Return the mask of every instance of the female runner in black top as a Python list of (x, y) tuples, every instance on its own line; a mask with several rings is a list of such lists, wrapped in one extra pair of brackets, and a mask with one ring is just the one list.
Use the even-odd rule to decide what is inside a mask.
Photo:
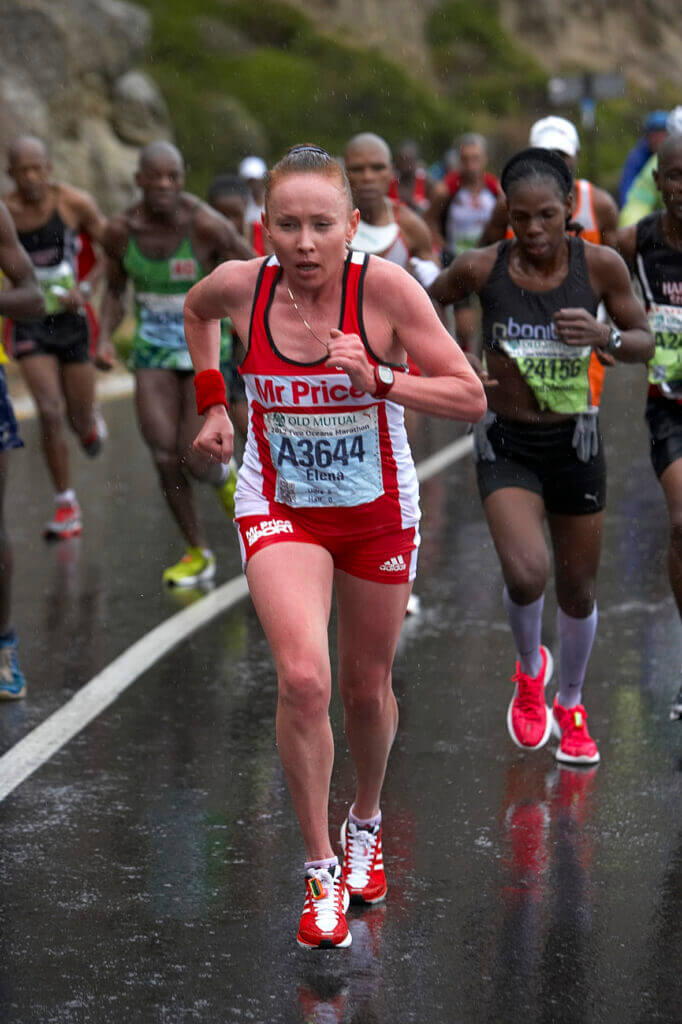
[[(572, 176), (564, 161), (553, 152), (532, 148), (515, 155), (501, 176), (515, 238), (463, 254), (434, 282), (429, 294), (441, 303), (454, 303), (471, 293), (479, 294), (483, 312), (483, 335), (487, 372), (478, 367), (488, 391), (489, 410), (485, 428), (476, 432), (477, 476), (486, 516), (501, 564), (505, 585), (503, 599), (518, 652), (514, 692), (506, 718), (512, 740), (527, 750), (545, 745), (553, 728), (560, 739), (557, 759), (573, 763), (597, 763), (598, 747), (589, 734), (580, 694), (596, 630), (595, 582), (599, 562), (605, 495), (605, 465), (598, 427), (593, 352), (598, 351), (625, 362), (647, 361), (654, 349), (645, 314), (633, 293), (626, 267), (615, 252), (570, 236)], [(544, 690), (553, 670), (552, 655), (540, 642), (543, 601), (551, 562), (542, 529), (546, 517), (552, 542), (558, 603), (559, 690), (551, 713), (545, 704)], [(596, 320), (597, 306), (603, 300), (618, 330)]]

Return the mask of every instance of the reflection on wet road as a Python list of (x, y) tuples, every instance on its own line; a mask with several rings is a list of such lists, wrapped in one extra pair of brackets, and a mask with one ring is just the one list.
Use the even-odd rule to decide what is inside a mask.
[[(476, 494), (468, 459), (423, 485), (424, 536), (417, 587), (424, 614), (405, 624), (394, 673), (402, 719), (383, 799), (389, 898), (384, 906), (350, 912), (350, 950), (306, 955), (293, 942), (302, 901), (301, 846), (274, 742), (275, 685), (270, 657), (250, 604), (244, 601), (173, 651), (0, 806), (3, 845), (0, 1012), (7, 1024), (58, 1022), (261, 1022), (265, 1024), (516, 1024), (595, 1023), (677, 1024), (681, 1017), (682, 910), (681, 727), (666, 716), (680, 668), (681, 632), (665, 575), (666, 515), (649, 461), (642, 417), (644, 386), (638, 371), (619, 370), (612, 380), (604, 417), (610, 477), (605, 546), (599, 585), (600, 625), (585, 692), (591, 730), (600, 743), (602, 765), (575, 771), (555, 763), (552, 746), (530, 756), (512, 746), (504, 725), (514, 653), (502, 613), (500, 574)], [(2, 752), (25, 735), (125, 648), (195, 595), (169, 595), (160, 588), (160, 573), (180, 552), (126, 400), (105, 406), (113, 440), (97, 464), (77, 460), (86, 528), (82, 540), (47, 548), (39, 538), (51, 496), (36, 447), (35, 423), (23, 425), (28, 450), (12, 460), (8, 507), (16, 559), (15, 613), (29, 688), (28, 701), (0, 708)], [(218, 554), (220, 581), (239, 572), (235, 538), (212, 493), (203, 493), (200, 505)], [(336, 696), (331, 707), (338, 747), (330, 817), (336, 829), (344, 818), (353, 782)], [(453, 438), (453, 428), (425, 423), (421, 456)], [(554, 601), (548, 594), (544, 640), (555, 642)]]

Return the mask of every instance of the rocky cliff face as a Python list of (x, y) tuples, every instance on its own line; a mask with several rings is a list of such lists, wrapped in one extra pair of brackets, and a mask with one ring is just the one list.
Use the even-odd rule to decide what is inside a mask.
[(134, 69), (150, 37), (149, 15), (138, 6), (119, 0), (3, 0), (0, 40), (0, 149), (4, 150), (16, 135), (30, 131), (50, 142), (56, 176), (94, 193), (106, 212), (118, 211), (131, 197), (139, 146), (153, 139), (171, 135), (168, 112), (159, 91), (149, 78)]
[[(682, 62), (679, 56), (682, 45), (682, 23), (679, 0), (577, 0), (569, 4), (563, 0), (501, 0), (480, 4), (489, 12), (496, 13), (502, 26), (514, 35), (551, 74), (580, 69), (599, 71), (621, 70), (634, 86), (654, 90), (663, 78), (682, 87)], [(424, 23), (437, 8), (467, 6), (440, 0), (359, 0), (289, 0), (292, 4), (314, 17), (319, 27), (331, 32), (342, 32), (355, 42), (377, 47), (397, 61), (411, 65), (418, 73), (433, 76), (429, 54), (424, 37)]]
[[(327, 36), (354, 45), (360, 53), (348, 85), (357, 84), (357, 95), (346, 96), (348, 126), (368, 107), (365, 84), (354, 79), (373, 75), (371, 55), (365, 64), (362, 47), (375, 48), (412, 74), (418, 83), (437, 90), (452, 110), (477, 111), (485, 130), (523, 141), (530, 113), (517, 86), (528, 81), (533, 63), (538, 97), (542, 100), (545, 73), (621, 70), (636, 91), (626, 132), (636, 131), (640, 106), (648, 107), (647, 91), (660, 93), (655, 105), (664, 105), (660, 87), (665, 83), (665, 105), (682, 102), (682, 27), (678, 0), (579, 0), (481, 0), (474, 6), (467, 0), (265, 0), (261, 6), (248, 0), (193, 0), (185, 6), (155, 0), (0, 0), (0, 169), (7, 144), (19, 133), (30, 131), (50, 140), (57, 175), (94, 193), (105, 211), (114, 212), (130, 200), (139, 147), (151, 139), (172, 136), (168, 110), (152, 77), (157, 77), (176, 106), (172, 113), (179, 137), (203, 177), (231, 166), (246, 151), (268, 152), (273, 128), (263, 115), (263, 98), (273, 74), (287, 67), (286, 89), (299, 88), (301, 105), (308, 102), (325, 67)], [(293, 10), (315, 23), (317, 33), (308, 50), (269, 38), (266, 20)], [(142, 73), (151, 33), (149, 8), (154, 11), (165, 61), (163, 77), (158, 61), (146, 65), (151, 77)], [(185, 29), (195, 29), (201, 29), (185, 54), (175, 55)], [(197, 76), (193, 95), (185, 91), (187, 67), (210, 70)], [(236, 95), (242, 80), (226, 74), (238, 66), (248, 88)], [(224, 84), (212, 72), (218, 59), (224, 62)], [(248, 66), (239, 63), (247, 54), (254, 58)], [(504, 105), (499, 98), (506, 92), (513, 98)], [(320, 52), (320, 70), (312, 60)], [(341, 107), (334, 116), (343, 123)]]
[(655, 89), (663, 79), (680, 87), (680, 102), (682, 102), (682, 23), (679, 0), (630, 0), (626, 4), (619, 0), (575, 0), (570, 5), (563, 0), (536, 0), (532, 3), (522, 0), (500, 0), (500, 18), (505, 28), (518, 35), (550, 72), (579, 68), (601, 72), (618, 70), (626, 76), (630, 84), (646, 90)]

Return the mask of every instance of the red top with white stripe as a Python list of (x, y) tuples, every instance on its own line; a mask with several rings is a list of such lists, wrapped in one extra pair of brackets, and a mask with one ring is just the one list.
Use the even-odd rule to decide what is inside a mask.
[[(236, 516), (272, 515), (282, 511), (274, 503), (294, 509), (299, 522), (335, 535), (365, 535), (414, 526), (420, 519), (417, 477), (405, 432), (403, 407), (354, 388), (346, 372), (326, 366), (327, 355), (311, 363), (299, 363), (281, 354), (269, 325), (269, 312), (282, 272), (276, 255), (263, 261), (255, 291), (247, 353), (240, 369), (245, 385), (249, 409), (249, 431), (236, 493)], [(339, 330), (360, 335), (372, 365), (379, 364), (365, 332), (362, 314), (363, 283), (371, 255), (350, 251), (344, 268)]]

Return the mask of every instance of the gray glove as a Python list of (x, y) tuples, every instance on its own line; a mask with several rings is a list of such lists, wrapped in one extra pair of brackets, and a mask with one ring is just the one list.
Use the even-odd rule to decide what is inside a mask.
[(483, 461), (495, 462), (497, 457), (488, 437), (488, 431), (496, 421), (496, 414), (488, 409), (482, 419), (472, 426), (474, 460), (476, 463)]
[(576, 424), (572, 440), (572, 444), (580, 461), (586, 463), (598, 454), (599, 446), (598, 421), (598, 410), (594, 409), (576, 416)]

